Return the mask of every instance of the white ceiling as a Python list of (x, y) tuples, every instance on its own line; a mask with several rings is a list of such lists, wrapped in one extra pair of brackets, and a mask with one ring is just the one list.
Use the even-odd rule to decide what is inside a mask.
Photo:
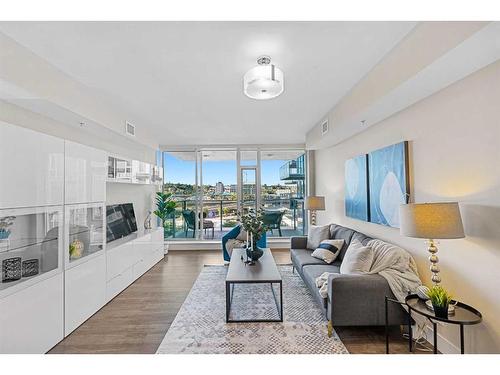
[[(152, 135), (163, 145), (266, 144), (304, 143), (307, 132), (391, 49), (415, 26), (415, 22), (0, 22), (0, 30), (51, 63), (64, 72), (108, 98), (118, 110), (134, 114), (131, 120), (137, 127)], [(262, 54), (270, 55), (274, 63), (285, 72), (285, 91), (280, 97), (266, 101), (254, 101), (242, 93), (242, 78), (245, 72), (256, 64), (255, 60)]]

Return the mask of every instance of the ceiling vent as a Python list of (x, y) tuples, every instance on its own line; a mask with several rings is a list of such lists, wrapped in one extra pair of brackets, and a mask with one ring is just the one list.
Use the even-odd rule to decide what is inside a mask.
[(125, 131), (127, 135), (131, 136), (135, 136), (135, 125), (131, 124), (130, 122), (126, 121), (125, 124)]
[(321, 129), (322, 135), (324, 135), (328, 132), (329, 128), (329, 124), (328, 120), (325, 120), (321, 125)]

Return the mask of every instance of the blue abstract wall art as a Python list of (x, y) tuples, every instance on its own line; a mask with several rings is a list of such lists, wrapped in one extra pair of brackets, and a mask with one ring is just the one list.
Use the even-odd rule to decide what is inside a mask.
[(368, 160), (366, 154), (350, 159), (345, 162), (345, 212), (346, 216), (357, 219), (367, 221), (369, 220), (368, 189), (368, 183), (367, 166)]
[(405, 141), (372, 152), (368, 154), (369, 196), (369, 220), (374, 223), (385, 225), (398, 228), (400, 224), (399, 215), (399, 209), (400, 205), (408, 202), (409, 194), (408, 171), (408, 143)]

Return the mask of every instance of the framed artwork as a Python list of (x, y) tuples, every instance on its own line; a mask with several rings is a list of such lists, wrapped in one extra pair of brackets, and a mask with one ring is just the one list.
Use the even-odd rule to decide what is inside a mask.
[(364, 154), (348, 160), (345, 163), (345, 216), (366, 221), (369, 221), (369, 206), (368, 183), (368, 155)]
[(408, 142), (404, 141), (372, 152), (368, 154), (369, 186), (369, 218), (370, 222), (389, 226), (399, 228), (400, 223), (399, 216), (399, 209), (400, 205), (408, 202), (409, 195), (408, 152)]

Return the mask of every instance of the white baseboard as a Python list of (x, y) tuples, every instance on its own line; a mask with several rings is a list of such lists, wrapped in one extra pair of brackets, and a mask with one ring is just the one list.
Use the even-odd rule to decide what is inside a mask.
[(217, 241), (218, 242), (210, 241), (169, 241), (165, 243), (169, 250), (176, 250), (174, 251), (183, 250), (197, 250), (201, 251), (210, 250), (221, 250), (221, 243)]
[[(205, 241), (195, 240), (196, 241), (188, 240), (184, 241), (165, 241), (166, 254), (170, 250), (201, 250), (199, 251), (208, 250), (222, 250), (221, 240), (214, 241), (210, 240)], [(288, 238), (281, 239), (279, 238), (268, 239), (268, 246), (272, 249), (281, 248), (279, 249), (285, 248), (286, 249), (290, 248), (290, 239)]]
[[(456, 346), (443, 336), (439, 332), (439, 322), (438, 324), (438, 328), (437, 343), (438, 351), (444, 354), (460, 354), (460, 348)], [(433, 346), (433, 330), (432, 326), (427, 325), (425, 330), (427, 337), (427, 341)]]

